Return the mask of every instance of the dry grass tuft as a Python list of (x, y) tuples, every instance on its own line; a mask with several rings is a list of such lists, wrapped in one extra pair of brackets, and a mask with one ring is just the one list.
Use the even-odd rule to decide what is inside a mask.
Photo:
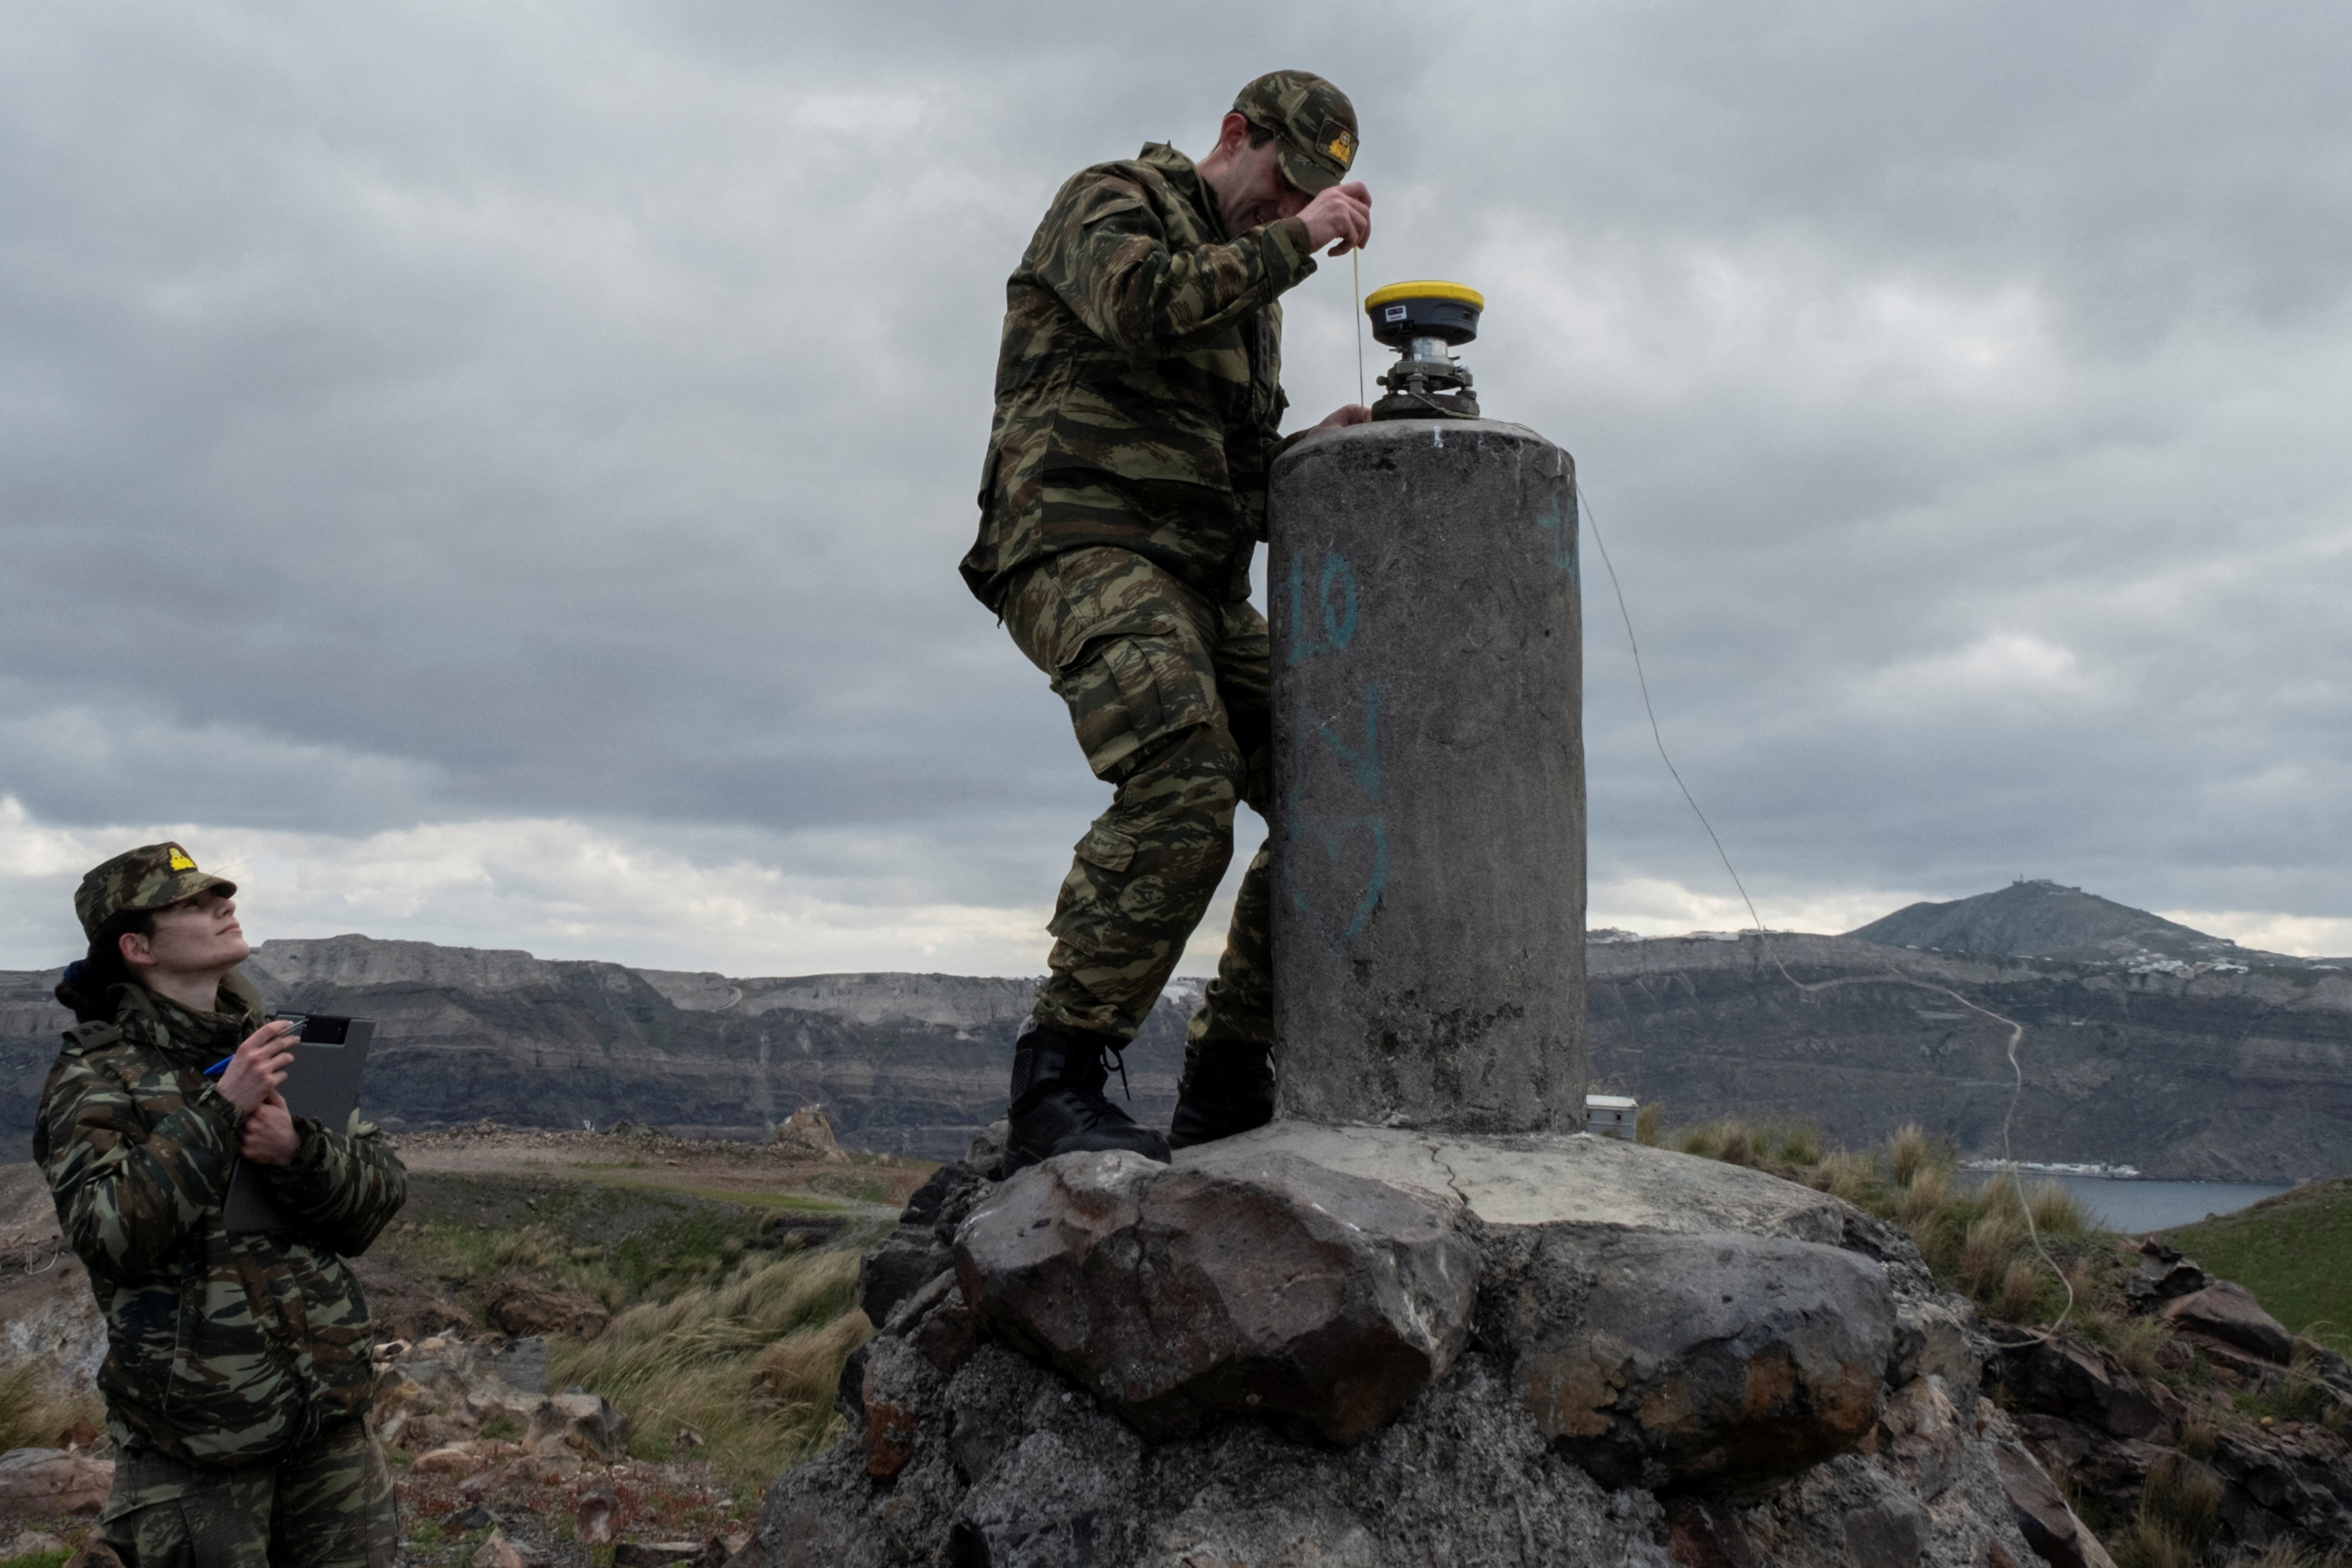
[(2265, 1547), (2259, 1553), (2243, 1549), (2231, 1559), (2229, 1568), (2352, 1568), (2352, 1556), (2341, 1552), (2330, 1552), (2324, 1556), (2316, 1550), (2288, 1541), (2278, 1541)]
[(1916, 1237), (1951, 1205), (1952, 1196), (1949, 1173), (1938, 1166), (1916, 1170), (1910, 1180), (1899, 1183), (1901, 1190), (1895, 1206), (1899, 1221)]
[(1921, 1174), (1932, 1165), (1945, 1163), (1936, 1160), (1937, 1144), (1916, 1123), (1906, 1123), (1890, 1137), (1888, 1154), (1890, 1169), (1896, 1185), (1908, 1190)]
[(0, 1369), (0, 1453), (21, 1447), (56, 1447), (62, 1433), (79, 1420), (103, 1427), (103, 1405), (92, 1392), (59, 1393), (51, 1384), (45, 1368), (36, 1363)]
[(1828, 1155), (1814, 1168), (1809, 1179), (1812, 1186), (1851, 1203), (1867, 1207), (1878, 1186), (1876, 1162), (1867, 1153), (1842, 1151)]
[(795, 1254), (775, 1261), (751, 1256), (717, 1283), (685, 1290), (672, 1300), (630, 1307), (596, 1340), (550, 1344), (551, 1381), (586, 1386), (631, 1414), (639, 1458), (667, 1458), (677, 1428), (692, 1426), (709, 1445), (705, 1455), (737, 1473), (768, 1478), (828, 1442), (837, 1420), (830, 1405), (833, 1389), (846, 1356), (871, 1335), (871, 1327), (854, 1305), (858, 1255), (845, 1249)]
[(1661, 1141), (1663, 1126), (1661, 1107), (1655, 1103), (1647, 1103), (1638, 1109), (1635, 1121), (1635, 1141), (1643, 1146), (1657, 1147)]
[(2026, 1197), (2035, 1229), (2045, 1237), (2079, 1237), (2090, 1234), (2096, 1229), (2087, 1212), (2068, 1190), (2055, 1183), (2041, 1183), (2027, 1191)]

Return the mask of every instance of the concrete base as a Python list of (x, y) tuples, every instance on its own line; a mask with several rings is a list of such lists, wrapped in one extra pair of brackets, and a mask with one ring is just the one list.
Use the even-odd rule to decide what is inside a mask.
[(1853, 1211), (1834, 1197), (1768, 1174), (1682, 1153), (1582, 1134), (1464, 1134), (1280, 1120), (1253, 1132), (1177, 1152), (1177, 1166), (1242, 1152), (1285, 1151), (1341, 1173), (1453, 1194), (1488, 1225), (1529, 1227), (1564, 1224), (1688, 1234), (1734, 1232), (1837, 1245)]

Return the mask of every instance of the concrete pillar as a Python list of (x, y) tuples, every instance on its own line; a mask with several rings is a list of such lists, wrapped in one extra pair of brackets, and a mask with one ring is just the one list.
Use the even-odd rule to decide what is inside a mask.
[(1269, 573), (1276, 740), (1273, 914), (1280, 1114), (1314, 1120), (1474, 1131), (1580, 1131), (1583, 1120), (1585, 814), (1580, 726), (1580, 620), (1573, 461), (1524, 426), (1481, 419), (1396, 419), (1315, 435), (1286, 452), (1273, 469)]

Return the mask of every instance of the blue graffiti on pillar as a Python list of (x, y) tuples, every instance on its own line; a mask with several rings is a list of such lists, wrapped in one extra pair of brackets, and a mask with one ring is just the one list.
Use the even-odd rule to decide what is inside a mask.
[[(1370, 835), (1372, 866), (1346, 926), (1335, 932), (1313, 906), (1298, 880), (1296, 858), (1286, 858), (1285, 879), (1295, 908), (1306, 914), (1335, 954), (1360, 932), (1380, 902), (1390, 870), (1384, 817), (1379, 814), (1342, 818), (1331, 830), (1307, 821), (1302, 798), (1309, 726), (1302, 725), (1296, 730), (1288, 816), (1295, 833), (1311, 834), (1321, 845), (1328, 859), (1336, 867), (1346, 842), (1357, 832)], [(1311, 731), (1349, 769), (1359, 789), (1372, 805), (1379, 805), (1382, 784), (1379, 731), (1380, 685), (1369, 680), (1363, 689), (1361, 738), (1351, 746), (1321, 719), (1311, 721)], [(1353, 596), (1349, 602), (1348, 636), (1353, 637)]]
[(1305, 552), (1295, 552), (1289, 580), (1291, 647), (1286, 661), (1292, 668), (1322, 652), (1344, 650), (1356, 636), (1359, 611), (1358, 590), (1354, 570), (1344, 555), (1335, 551), (1327, 552), (1318, 588), (1321, 612), (1322, 637), (1311, 632), (1306, 611), (1304, 579)]
[(1285, 879), (1296, 908), (1306, 915), (1335, 955), (1360, 932), (1380, 901), (1389, 875), (1388, 850), (1383, 816), (1376, 815), (1341, 819), (1336, 831), (1309, 824), (1301, 826), (1320, 843), (1328, 860), (1336, 867), (1347, 840), (1358, 830), (1370, 834), (1372, 860), (1370, 875), (1345, 928), (1334, 932), (1309, 901), (1297, 879), (1296, 857), (1286, 857)]
[(1578, 532), (1573, 510), (1563, 512), (1561, 494), (1554, 493), (1536, 514), (1534, 520), (1537, 525), (1554, 536), (1547, 542), (1547, 560), (1553, 565), (1567, 572), (1573, 580), (1580, 581), (1578, 555)]

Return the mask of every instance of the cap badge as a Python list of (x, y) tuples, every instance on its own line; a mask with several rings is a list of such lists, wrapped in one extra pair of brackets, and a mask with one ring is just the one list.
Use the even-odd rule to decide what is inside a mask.
[(1349, 166), (1355, 148), (1354, 138), (1343, 129), (1337, 132), (1325, 149), (1344, 169)]
[(172, 871), (194, 871), (197, 869), (196, 865), (179, 846), (171, 845), (167, 868)]

